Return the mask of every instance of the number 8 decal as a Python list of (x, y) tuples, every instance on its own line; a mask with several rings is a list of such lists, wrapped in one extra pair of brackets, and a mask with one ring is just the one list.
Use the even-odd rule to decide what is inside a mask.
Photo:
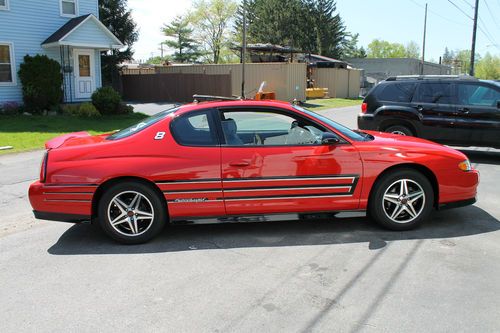
[(164, 138), (165, 134), (165, 132), (157, 132), (155, 137), (153, 138), (156, 140), (162, 140)]

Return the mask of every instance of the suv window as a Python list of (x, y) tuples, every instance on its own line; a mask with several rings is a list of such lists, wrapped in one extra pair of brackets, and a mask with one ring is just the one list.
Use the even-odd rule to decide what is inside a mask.
[(218, 144), (214, 128), (209, 115), (209, 111), (203, 111), (201, 112), (191, 113), (184, 115), (182, 115), (173, 121), (171, 127), (172, 134), (174, 138), (179, 144), (189, 146), (214, 146)]
[(378, 95), (378, 99), (382, 101), (403, 102), (410, 102), (415, 88), (416, 83), (392, 83), (390, 84), (386, 84)]
[(500, 101), (500, 92), (499, 92), (492, 88), (480, 85), (474, 84), (459, 84), (457, 93), (458, 99), (459, 104), (463, 105), (482, 106), (496, 106), (499, 99)]
[(448, 104), (452, 104), (452, 91), (450, 83), (421, 83), (418, 87), (413, 102), (427, 103)]
[(275, 146), (278, 145), (305, 145), (320, 144), (325, 130), (316, 126), (309, 122), (279, 113), (268, 111), (228, 111), (223, 112), (221, 122), (226, 144), (230, 146), (261, 145)]

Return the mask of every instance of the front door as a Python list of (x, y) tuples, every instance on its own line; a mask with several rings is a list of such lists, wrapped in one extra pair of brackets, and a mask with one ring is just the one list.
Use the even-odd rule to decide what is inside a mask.
[(75, 99), (90, 99), (92, 94), (95, 89), (95, 58), (93, 50), (74, 50), (75, 72)]
[(222, 175), (225, 207), (228, 215), (316, 212), (358, 209), (360, 188), (356, 186), (363, 170), (359, 154), (353, 146), (346, 142), (333, 145), (321, 145), (322, 134), (329, 131), (318, 124), (285, 111), (257, 109), (231, 110), (221, 111), (221, 125), (225, 143), (221, 149)]
[(420, 136), (426, 139), (432, 140), (444, 143), (451, 143), (455, 142), (456, 134), (455, 122), (456, 120), (454, 100), (453, 96), (451, 83), (433, 82), (422, 82), (418, 86), (412, 101), (412, 105), (418, 112), (422, 124)]
[(500, 100), (500, 89), (480, 82), (472, 82), (468, 83), (460, 82), (457, 86), (457, 129), (458, 143), (473, 145), (498, 147), (500, 144), (500, 109), (497, 104)]

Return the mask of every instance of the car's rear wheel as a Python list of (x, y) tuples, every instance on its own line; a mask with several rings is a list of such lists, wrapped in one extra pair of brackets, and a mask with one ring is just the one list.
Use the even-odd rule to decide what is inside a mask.
[(166, 209), (164, 203), (154, 189), (147, 185), (139, 182), (123, 182), (115, 185), (109, 188), (103, 195), (99, 203), (99, 211), (98, 216), (99, 224), (106, 234), (117, 241), (126, 244), (138, 244), (146, 242), (153, 238), (162, 230), (166, 223)]
[(414, 136), (414, 134), (412, 130), (405, 126), (401, 125), (394, 125), (387, 128), (386, 128), (384, 132), (400, 135), (405, 136)]
[(369, 207), (369, 214), (376, 222), (385, 227), (392, 230), (408, 230), (416, 227), (426, 220), (430, 213), (433, 207), (434, 195), (432, 185), (424, 175), (417, 171), (410, 169), (401, 169), (394, 172), (389, 173), (383, 176), (374, 186), (373, 192), (370, 198)]

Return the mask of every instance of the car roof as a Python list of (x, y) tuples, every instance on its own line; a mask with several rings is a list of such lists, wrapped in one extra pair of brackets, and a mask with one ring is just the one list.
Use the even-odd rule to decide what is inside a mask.
[(180, 106), (178, 111), (175, 113), (180, 114), (187, 112), (208, 108), (233, 107), (270, 107), (285, 108), (291, 111), (291, 103), (285, 101), (275, 100), (236, 100), (232, 101), (208, 101), (191, 103)]

